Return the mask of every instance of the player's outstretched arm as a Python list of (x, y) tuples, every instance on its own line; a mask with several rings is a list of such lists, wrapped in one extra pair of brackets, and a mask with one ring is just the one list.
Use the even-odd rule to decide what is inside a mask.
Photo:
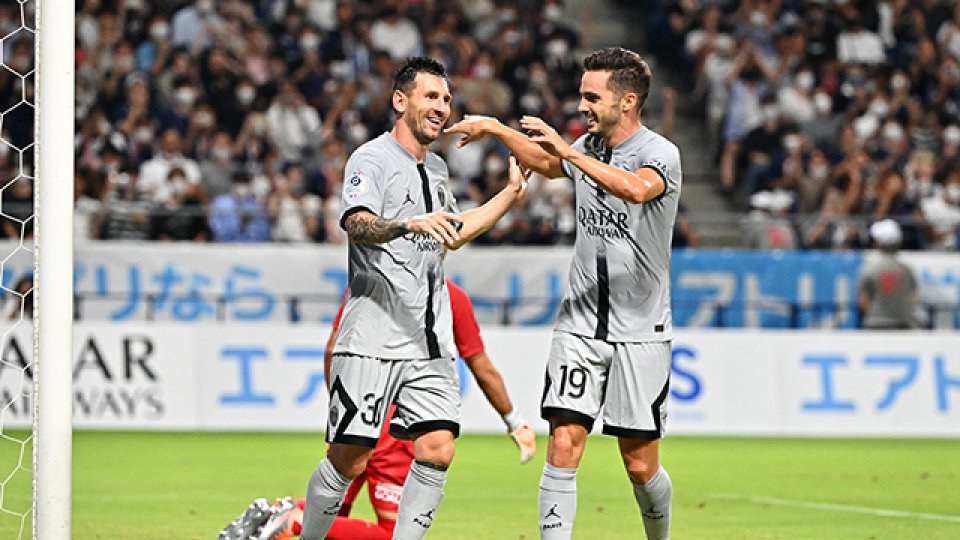
[(344, 227), (350, 240), (356, 243), (378, 244), (388, 242), (409, 233), (423, 233), (429, 235), (439, 242), (449, 247), (460, 240), (460, 235), (456, 226), (462, 221), (460, 216), (452, 213), (440, 211), (403, 219), (388, 219), (378, 216), (367, 210), (362, 209), (347, 216), (344, 221)]
[(495, 137), (511, 151), (517, 158), (520, 164), (549, 178), (555, 178), (564, 176), (559, 159), (545, 151), (537, 144), (528, 139), (526, 135), (503, 124), (495, 118), (486, 116), (474, 115), (466, 115), (464, 119), (450, 126), (444, 131), (452, 133), (459, 133), (466, 136), (457, 142), (457, 147), (462, 147), (469, 143), (483, 138), (488, 135)]
[(509, 159), (509, 180), (507, 186), (484, 204), (479, 207), (463, 212), (460, 216), (463, 225), (459, 232), (460, 238), (446, 247), (457, 249), (489, 229), (519, 201), (525, 196), (529, 178), (531, 171), (520, 166), (515, 157), (511, 155)]
[(475, 378), (481, 390), (488, 401), (501, 416), (507, 428), (508, 433), (521, 450), (521, 463), (524, 464), (531, 460), (536, 453), (536, 441), (535, 434), (519, 413), (515, 410), (507, 392), (502, 376), (484, 350), (464, 359)]
[(617, 197), (632, 203), (641, 203), (659, 196), (667, 187), (662, 177), (653, 169), (644, 167), (636, 171), (624, 170), (596, 159), (574, 149), (550, 126), (540, 118), (525, 115), (520, 122), (522, 128), (528, 132), (529, 140), (537, 144), (546, 152), (577, 167), (607, 191)]

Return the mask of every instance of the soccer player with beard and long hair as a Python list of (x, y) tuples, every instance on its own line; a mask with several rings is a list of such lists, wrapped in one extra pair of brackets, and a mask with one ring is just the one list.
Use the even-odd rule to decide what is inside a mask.
[(570, 539), (577, 508), (576, 474), (590, 430), (602, 410), (603, 433), (617, 437), (621, 456), (633, 489), (648, 539), (668, 539), (673, 483), (660, 463), (659, 448), (665, 425), (673, 332), (670, 305), (670, 247), (681, 187), (680, 151), (667, 139), (642, 125), (640, 113), (650, 90), (651, 70), (639, 54), (619, 47), (601, 49), (584, 58), (578, 110), (586, 117), (589, 132), (570, 145), (540, 117), (521, 117), (522, 132), (511, 129), (492, 117), (470, 116), (446, 130), (465, 135), (460, 146), (490, 135), (504, 143), (523, 165), (549, 178), (568, 177), (575, 183), (578, 225), (567, 290), (557, 320), (547, 364), (541, 414), (551, 424), (547, 459), (541, 479), (539, 501), (541, 538)]

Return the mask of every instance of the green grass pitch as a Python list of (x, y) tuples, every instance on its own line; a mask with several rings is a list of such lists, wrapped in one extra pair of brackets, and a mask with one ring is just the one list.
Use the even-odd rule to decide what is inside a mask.
[[(663, 441), (663, 459), (674, 482), (673, 539), (869, 540), (916, 538), (927, 540), (960, 538), (960, 440), (703, 438), (677, 436)], [(291, 433), (177, 433), (77, 432), (74, 437), (73, 538), (83, 540), (141, 539), (214, 540), (219, 530), (256, 497), (300, 496), (324, 448), (322, 435)], [(460, 439), (445, 498), (428, 537), (436, 539), (537, 539), (537, 486), (544, 457), (542, 437), (539, 459), (520, 467), (517, 452), (505, 436), (465, 436)], [(574, 539), (642, 539), (642, 526), (612, 438), (591, 437), (578, 477), (579, 507)], [(30, 473), (11, 474), (21, 447), (2, 440), (0, 451), (3, 508), (21, 511), (29, 507)], [(0, 539), (16, 538), (21, 519), (0, 511)], [(372, 517), (363, 492), (355, 516)]]

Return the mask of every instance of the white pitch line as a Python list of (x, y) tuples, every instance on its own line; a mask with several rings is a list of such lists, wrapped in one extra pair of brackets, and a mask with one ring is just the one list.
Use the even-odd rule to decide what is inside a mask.
[(905, 518), (954, 523), (960, 524), (960, 516), (906, 511), (880, 508), (876, 508), (860, 506), (785, 499), (761, 496), (749, 496), (730, 493), (715, 493), (710, 495), (712, 498), (747, 501), (752, 503), (804, 508), (853, 513), (866, 514), (875, 516)]

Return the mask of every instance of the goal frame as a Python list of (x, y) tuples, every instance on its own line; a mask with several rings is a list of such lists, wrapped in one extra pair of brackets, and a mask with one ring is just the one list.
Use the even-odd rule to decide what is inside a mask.
[(33, 450), (33, 540), (67, 540), (71, 539), (72, 478), (72, 372), (73, 267), (74, 129), (74, 74), (75, 0), (35, 0), (36, 4), (34, 28), (35, 59), (34, 152), (35, 159), (34, 240), (34, 339), (33, 372), (34, 381)]

